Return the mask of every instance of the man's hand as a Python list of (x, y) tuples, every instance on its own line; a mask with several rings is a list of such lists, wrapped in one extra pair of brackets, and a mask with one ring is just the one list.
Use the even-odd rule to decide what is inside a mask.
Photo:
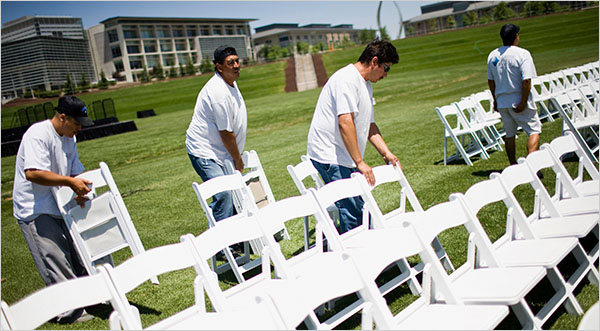
[(236, 170), (240, 171), (240, 173), (243, 172), (244, 166), (243, 160), (242, 160), (241, 156), (238, 158), (234, 159), (234, 166)]
[(526, 108), (526, 104), (520, 104), (515, 107), (513, 107), (513, 111), (517, 112), (515, 113), (519, 113), (521, 112)]
[(83, 208), (85, 206), (85, 202), (89, 200), (86, 196), (79, 196), (79, 195), (74, 198), (74, 199), (79, 206)]
[(498, 112), (497, 103), (498, 102), (494, 99), (493, 101), (492, 108), (493, 111)]
[(386, 163), (387, 164), (392, 164), (395, 168), (395, 166), (399, 166), (401, 167), (399, 160), (395, 155), (390, 152), (387, 153), (387, 154), (383, 156), (384, 160)]
[(79, 196), (84, 196), (88, 193), (90, 192), (90, 187), (89, 189), (88, 185), (92, 185), (92, 182), (88, 180), (81, 178), (75, 178), (73, 176), (69, 182), (69, 187)]
[(371, 167), (363, 161), (361, 160), (357, 165), (357, 169), (364, 175), (367, 181), (370, 186), (374, 186), (375, 184), (375, 178)]

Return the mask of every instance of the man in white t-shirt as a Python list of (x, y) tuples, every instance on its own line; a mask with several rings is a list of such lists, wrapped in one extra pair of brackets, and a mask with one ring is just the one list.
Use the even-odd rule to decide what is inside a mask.
[[(84, 171), (84, 167), (79, 160), (75, 136), (84, 126), (94, 125), (88, 117), (85, 103), (73, 96), (64, 96), (59, 99), (55, 115), (51, 119), (33, 124), (25, 133), (20, 144), (16, 159), (13, 193), (13, 211), (24, 236), (35, 264), (46, 286), (87, 274), (75, 248), (72, 239), (59, 211), (52, 192), (52, 187), (61, 186), (68, 186), (77, 194), (76, 201), (82, 206), (85, 202), (85, 196), (90, 190), (87, 186), (92, 183), (84, 179), (73, 178)], [(58, 315), (56, 320), (61, 323), (80, 322), (93, 318), (81, 308)]]
[(493, 108), (500, 112), (506, 134), (505, 141), (506, 152), (511, 165), (517, 163), (516, 156), (515, 137), (519, 125), (528, 134), (527, 148), (528, 154), (538, 149), (541, 130), (542, 126), (537, 112), (537, 108), (530, 93), (531, 85), (531, 79), (537, 76), (533, 60), (529, 51), (517, 46), (520, 40), (519, 32), (521, 28), (512, 24), (505, 24), (500, 31), (500, 35), (503, 41), (503, 46), (494, 50), (489, 54), (487, 62), (488, 84), (494, 98)]
[[(341, 68), (330, 77), (321, 92), (315, 109), (307, 140), (307, 154), (323, 179), (325, 183), (350, 177), (351, 173), (358, 171), (364, 175), (370, 185), (374, 185), (375, 181), (372, 169), (363, 159), (367, 141), (371, 143), (387, 163), (400, 166), (398, 158), (390, 151), (374, 121), (374, 102), (371, 84), (385, 78), (392, 64), (398, 63), (399, 58), (396, 49), (390, 42), (376, 39), (368, 44), (356, 63)], [(340, 234), (361, 225), (363, 200), (359, 197), (341, 200), (336, 203), (340, 213)]]
[[(198, 95), (192, 120), (187, 131), (185, 145), (190, 159), (195, 170), (204, 181), (226, 174), (224, 163), (227, 159), (232, 161), (236, 170), (242, 171), (244, 167), (241, 155), (245, 144), (247, 128), (247, 115), (245, 103), (235, 81), (240, 76), (240, 63), (236, 50), (232, 47), (225, 45), (217, 48), (214, 52), (215, 75), (206, 83)], [(214, 196), (210, 206), (217, 221), (234, 215), (234, 209), (232, 197), (230, 192), (223, 192)]]

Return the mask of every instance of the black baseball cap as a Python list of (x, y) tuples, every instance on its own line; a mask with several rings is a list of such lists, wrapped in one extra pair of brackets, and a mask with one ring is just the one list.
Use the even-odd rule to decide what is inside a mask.
[(237, 55), (237, 53), (234, 47), (227, 45), (223, 45), (214, 50), (214, 57), (213, 64), (222, 63), (228, 56), (233, 55)]
[(84, 102), (76, 97), (71, 95), (61, 97), (58, 101), (58, 106), (55, 108), (58, 113), (64, 114), (70, 116), (74, 118), (83, 126), (91, 126), (95, 123), (88, 117), (87, 112), (87, 108)]
[(512, 45), (516, 37), (520, 30), (520, 27), (516, 25), (510, 23), (508, 24), (503, 25), (500, 31), (500, 35), (502, 39), (505, 46)]

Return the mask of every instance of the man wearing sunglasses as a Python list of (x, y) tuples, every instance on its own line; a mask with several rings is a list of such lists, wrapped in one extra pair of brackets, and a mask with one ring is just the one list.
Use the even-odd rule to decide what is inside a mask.
[[(241, 155), (245, 145), (247, 126), (247, 115), (245, 103), (235, 81), (240, 76), (240, 62), (235, 48), (224, 45), (217, 48), (214, 52), (215, 75), (206, 83), (198, 95), (192, 120), (187, 131), (185, 145), (190, 159), (195, 170), (204, 181), (226, 174), (224, 163), (226, 159), (230, 160), (238, 171), (242, 171), (244, 167)], [(232, 216), (234, 212), (233, 200), (230, 191), (216, 194), (210, 206), (217, 221)]]
[[(371, 167), (362, 158), (368, 140), (388, 164), (399, 165), (399, 160), (388, 148), (374, 120), (374, 102), (371, 84), (385, 78), (392, 64), (398, 63), (399, 58), (395, 47), (388, 41), (376, 39), (368, 44), (356, 63), (341, 68), (330, 77), (321, 92), (315, 109), (308, 135), (307, 154), (323, 179), (325, 183), (349, 177), (353, 171), (363, 173), (370, 185), (374, 185), (375, 181)], [(340, 234), (361, 225), (363, 200), (357, 197), (336, 202), (340, 216)]]

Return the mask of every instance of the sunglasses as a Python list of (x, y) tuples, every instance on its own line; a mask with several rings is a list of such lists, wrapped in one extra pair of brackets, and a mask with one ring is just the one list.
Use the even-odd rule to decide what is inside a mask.
[(384, 63), (382, 64), (384, 68), (384, 72), (387, 72), (385, 73), (389, 72), (390, 68), (391, 67)]
[(233, 65), (235, 63), (239, 64), (240, 62), (239, 58), (235, 59), (234, 59), (227, 61), (228, 66), (229, 65)]

